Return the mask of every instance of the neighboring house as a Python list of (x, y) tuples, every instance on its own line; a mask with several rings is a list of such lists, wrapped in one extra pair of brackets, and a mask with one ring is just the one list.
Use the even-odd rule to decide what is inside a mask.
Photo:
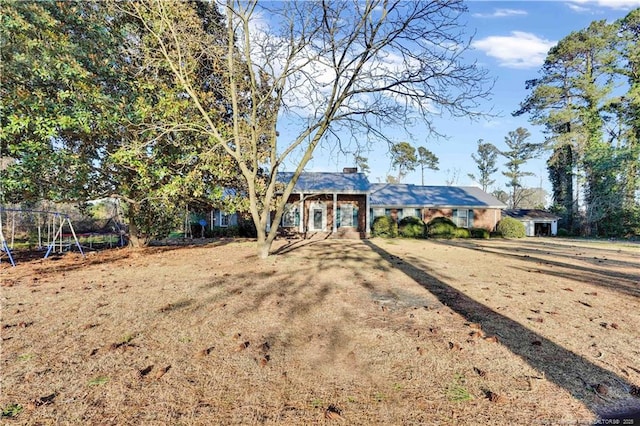
[(398, 221), (407, 216), (415, 216), (421, 218), (425, 223), (437, 217), (448, 217), (459, 227), (468, 228), (477, 227), (493, 231), (502, 216), (502, 210), (507, 206), (491, 195), (476, 187), (436, 186), (425, 186), (406, 184), (370, 184), (371, 196), (372, 220), (379, 216), (389, 216)]
[(558, 226), (557, 228), (558, 221), (561, 217), (543, 210), (529, 209), (513, 209), (509, 210), (505, 210), (504, 214), (520, 221), (525, 225), (526, 236), (553, 236), (557, 235)]
[[(398, 221), (407, 216), (416, 216), (427, 222), (436, 217), (442, 216), (450, 218), (459, 226), (467, 228), (478, 227), (494, 230), (502, 216), (501, 211), (507, 206), (494, 197), (475, 187), (429, 186), (398, 184), (370, 184), (364, 173), (358, 173), (356, 168), (347, 168), (341, 173), (302, 172), (288, 201), (280, 226), (285, 233), (303, 234), (321, 232), (333, 233), (339, 236), (368, 236), (375, 217), (387, 215)], [(289, 182), (294, 173), (279, 173), (278, 178), (281, 183)]]
[(227, 213), (218, 209), (210, 211), (210, 216), (209, 225), (212, 230), (215, 227), (221, 227), (238, 226), (238, 213)]

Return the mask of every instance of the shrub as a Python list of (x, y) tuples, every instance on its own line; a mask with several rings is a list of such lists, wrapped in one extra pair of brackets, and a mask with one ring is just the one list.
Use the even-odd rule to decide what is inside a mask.
[(240, 237), (249, 238), (257, 238), (257, 231), (255, 225), (251, 219), (244, 219), (239, 222), (238, 229), (238, 233)]
[(231, 226), (225, 227), (215, 226), (211, 231), (208, 227), (205, 231), (205, 238), (214, 238), (229, 237), (234, 238), (240, 235), (239, 226)]
[(410, 216), (411, 217), (406, 217), (401, 220), (398, 225), (398, 229), (400, 236), (407, 238), (424, 238), (426, 230), (426, 226), (422, 220), (416, 217)]
[(427, 227), (427, 232), (429, 237), (440, 238), (451, 238), (455, 237), (456, 226), (450, 219), (443, 217), (437, 217), (428, 222)]
[(471, 236), (470, 230), (465, 228), (456, 228), (455, 231), (455, 238), (470, 238)]
[(375, 218), (372, 228), (372, 236), (377, 237), (389, 238), (393, 238), (397, 237), (398, 233), (398, 228), (397, 223), (387, 216), (382, 216)]
[(474, 238), (489, 239), (490, 237), (490, 233), (487, 229), (483, 228), (471, 228), (470, 231), (471, 237)]
[(557, 236), (560, 237), (567, 237), (569, 236), (569, 232), (564, 228), (559, 228), (557, 231)]
[(508, 238), (521, 238), (526, 236), (525, 227), (523, 223), (513, 218), (509, 217), (505, 217), (497, 224), (497, 230), (501, 233), (503, 237)]

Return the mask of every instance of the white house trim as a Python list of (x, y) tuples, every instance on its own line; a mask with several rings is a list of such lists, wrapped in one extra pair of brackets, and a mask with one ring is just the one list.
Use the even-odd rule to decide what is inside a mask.
[[(310, 231), (322, 232), (326, 231), (327, 213), (327, 204), (321, 201), (311, 202), (309, 210), (308, 229)], [(321, 210), (322, 214), (321, 225), (320, 229), (314, 227), (315, 210)]]
[(333, 217), (332, 232), (335, 233), (337, 232), (337, 193), (333, 192), (333, 208), (332, 215)]
[(299, 232), (302, 233), (304, 232), (304, 195), (305, 194), (301, 193), (299, 195), (300, 199), (299, 218)]

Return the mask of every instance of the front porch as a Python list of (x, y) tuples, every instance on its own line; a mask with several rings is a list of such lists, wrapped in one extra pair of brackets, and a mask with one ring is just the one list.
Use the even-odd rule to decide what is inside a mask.
[(329, 194), (308, 194), (304, 193), (292, 194), (287, 202), (280, 226), (280, 235), (292, 238), (343, 238), (356, 239), (365, 238), (370, 234), (368, 194), (346, 194), (337, 192)]

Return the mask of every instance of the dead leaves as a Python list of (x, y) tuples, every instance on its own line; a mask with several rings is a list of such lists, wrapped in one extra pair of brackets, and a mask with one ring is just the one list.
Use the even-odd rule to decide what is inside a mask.
[(195, 357), (198, 358), (203, 358), (209, 355), (215, 348), (216, 347), (213, 346), (206, 348), (199, 351), (195, 354)]
[(54, 400), (57, 395), (57, 393), (53, 393), (45, 396), (39, 397), (30, 401), (27, 406), (29, 409), (33, 410), (38, 407), (45, 405), (47, 405), (52, 404)]
[(448, 346), (450, 350), (458, 351), (462, 351), (463, 349), (463, 348), (460, 344), (452, 342), (450, 342), (449, 341)]
[(485, 378), (486, 378), (488, 374), (487, 371), (481, 369), (476, 367), (473, 367), (474, 372), (479, 376)]
[(155, 365), (150, 365), (145, 368), (138, 371), (138, 373), (140, 377), (144, 377), (148, 375), (152, 370), (154, 366)]
[(495, 336), (488, 336), (490, 337), (486, 337), (484, 340), (490, 343), (498, 343), (498, 338)]
[(481, 330), (476, 330), (469, 333), (469, 335), (472, 339), (479, 338), (484, 338), (485, 336), (484, 332)]
[(161, 378), (171, 369), (171, 365), (167, 365), (167, 366), (161, 368), (156, 372), (155, 377), (156, 379), (160, 379)]
[(343, 416), (342, 415), (342, 410), (336, 406), (332, 404), (330, 404), (325, 411), (324, 416), (326, 419), (331, 420), (343, 421), (345, 420)]
[(505, 403), (507, 400), (507, 398), (501, 395), (489, 390), (488, 389), (485, 393), (486, 397), (493, 403), (502, 404), (500, 403)]
[(605, 395), (607, 395), (609, 391), (609, 388), (605, 385), (601, 383), (599, 383), (597, 384), (592, 386), (593, 390), (597, 393), (604, 396)]
[(239, 352), (243, 351), (250, 346), (250, 342), (248, 341), (246, 341), (241, 343), (236, 347), (235, 352)]
[[(270, 349), (271, 351), (271, 345), (267, 339), (263, 343), (258, 346), (255, 346), (255, 350), (259, 354), (253, 358), (256, 363), (262, 367), (266, 367), (271, 360)], [(246, 351), (251, 345), (251, 341), (247, 340), (242, 342), (235, 347), (234, 352), (238, 353)], [(241, 333), (237, 333), (233, 336), (238, 339), (242, 337)]]

